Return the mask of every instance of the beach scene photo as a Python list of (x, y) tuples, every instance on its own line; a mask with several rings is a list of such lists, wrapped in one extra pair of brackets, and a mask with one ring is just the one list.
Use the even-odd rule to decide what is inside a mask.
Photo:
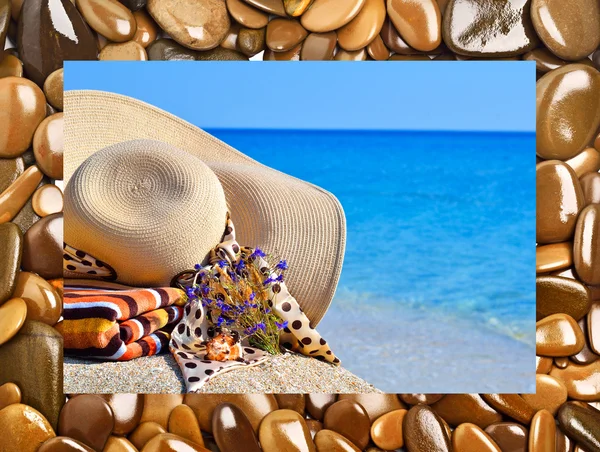
[[(536, 81), (532, 68), (485, 63), (462, 69), (449, 63), (442, 82), (437, 73), (417, 63), (376, 73), (381, 82), (412, 88), (388, 92), (386, 105), (375, 104), (369, 91), (350, 90), (375, 75), (370, 68), (283, 67), (273, 70), (245, 68), (242, 80), (226, 65), (158, 64), (69, 62), (65, 69), (65, 281), (64, 321), (58, 327), (65, 339), (65, 392), (275, 392), (431, 392), (529, 392), (535, 386), (535, 256), (527, 245), (535, 240), (535, 177), (530, 156), (535, 145), (535, 101), (525, 86)], [(198, 185), (196, 173), (216, 174), (215, 187), (222, 186), (226, 206), (214, 207), (214, 193), (204, 212), (226, 212), (227, 220), (214, 220), (212, 239), (203, 238), (206, 223), (187, 214), (159, 235), (180, 238), (166, 251), (146, 245), (139, 260), (127, 253), (136, 246), (122, 224), (98, 227), (124, 199), (118, 185), (132, 174), (141, 181), (126, 194), (131, 216), (164, 209), (165, 199), (153, 210), (135, 197), (154, 187), (152, 177), (135, 174), (172, 164), (168, 178), (185, 178), (174, 185)], [(312, 74), (303, 95), (256, 96), (254, 92), (274, 81), (302, 77), (305, 70)], [(176, 253), (183, 262), (185, 253), (198, 254), (196, 265), (175, 272), (165, 269), (180, 241), (195, 244)], [(265, 301), (260, 319), (246, 325), (244, 306), (258, 305), (248, 295)], [(231, 86), (235, 81), (237, 89), (208, 93), (197, 86)], [(112, 237), (124, 238), (124, 245), (106, 252)], [(112, 318), (95, 307), (109, 300)], [(262, 289), (252, 280), (253, 268), (261, 274)], [(86, 260), (96, 264), (91, 278)], [(107, 177), (115, 183), (98, 188)], [(204, 239), (207, 258), (199, 252)], [(123, 306), (123, 294), (132, 298)], [(162, 302), (153, 306), (159, 292)]]

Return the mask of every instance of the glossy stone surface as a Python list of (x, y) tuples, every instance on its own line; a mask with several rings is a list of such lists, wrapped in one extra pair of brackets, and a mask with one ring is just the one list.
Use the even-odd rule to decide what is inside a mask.
[(282, 409), (289, 409), (293, 410), (297, 412), (301, 415), (304, 415), (305, 411), (306, 403), (304, 394), (275, 394), (279, 408)]
[(396, 410), (406, 408), (398, 399), (396, 395), (392, 394), (380, 394), (372, 393), (370, 394), (341, 394), (338, 396), (338, 400), (352, 400), (360, 404), (366, 411), (369, 417), (371, 423), (372, 423), (383, 414)]
[(288, 15), (293, 17), (297, 17), (303, 14), (312, 4), (313, 0), (284, 0), (284, 4), (285, 10)]
[(128, 438), (131, 442), (137, 449), (142, 450), (147, 443), (153, 438), (159, 435), (166, 433), (166, 429), (159, 424), (155, 422), (150, 421), (148, 422), (143, 422), (136, 427), (134, 431), (130, 434)]
[(465, 423), (457, 427), (452, 434), (452, 443), (454, 450), (465, 452), (502, 452), (501, 450), (491, 437), (479, 427), (473, 424)]
[(512, 0), (491, 2), (486, 0), (450, 0), (444, 13), (443, 22), (443, 40), (450, 50), (458, 54), (469, 56), (505, 57), (523, 54), (537, 46), (539, 42), (530, 18), (530, 0)]
[(536, 310), (537, 320), (555, 314), (564, 313), (569, 315), (578, 321), (588, 313), (591, 305), (591, 296), (588, 288), (577, 280), (555, 276), (540, 276), (536, 278)]
[(38, 167), (50, 178), (59, 180), (63, 178), (63, 134), (64, 124), (63, 113), (57, 113), (44, 119), (36, 130), (33, 140), (33, 147), (34, 153)]
[(12, 222), (18, 226), (22, 233), (26, 233), (26, 232), (35, 222), (39, 221), (40, 217), (35, 213), (32, 207), (32, 203), (30, 199), (13, 219)]
[(562, 381), (567, 388), (569, 397), (577, 400), (588, 401), (594, 401), (600, 399), (600, 361), (595, 361), (594, 363), (585, 365), (570, 363), (565, 369), (553, 368), (550, 375)]
[(23, 66), (21, 61), (17, 57), (7, 53), (8, 52), (0, 52), (0, 78), (12, 76), (17, 77), (23, 77)]
[[(578, 364), (589, 364), (599, 359), (600, 356), (594, 352), (590, 346), (590, 334), (588, 331), (588, 318), (585, 317), (578, 321), (578, 324), (581, 329), (585, 339), (584, 346), (582, 350), (577, 354), (570, 357), (572, 361)], [(592, 309), (594, 309), (594, 305), (592, 305)]]
[(411, 405), (421, 404), (425, 404), (430, 405), (435, 403), (442, 399), (445, 396), (442, 394), (399, 394), (398, 397), (404, 402)]
[(24, 160), (21, 156), (17, 158), (9, 159), (0, 159), (0, 192), (2, 192), (10, 186), (23, 172), (25, 168)]
[(578, 444), (591, 451), (596, 450), (600, 450), (600, 412), (580, 406), (572, 402), (570, 402), (563, 405), (559, 411), (557, 418), (561, 429), (569, 436), (575, 440)]
[(266, 13), (251, 6), (242, 0), (226, 0), (227, 9), (236, 22), (245, 27), (257, 29), (264, 28), (269, 23), (269, 19)]
[(599, 239), (600, 231), (600, 204), (592, 204), (583, 209), (578, 218), (575, 233), (573, 249), (573, 262), (579, 278), (584, 282), (590, 285), (600, 285), (600, 243)]
[(593, 138), (600, 123), (600, 72), (586, 65), (574, 64), (559, 68), (544, 75), (536, 84), (537, 142), (537, 154), (544, 159), (552, 159), (565, 160), (573, 157), (583, 150)]
[(576, 174), (569, 166), (562, 162), (555, 160), (539, 163), (536, 168), (536, 241), (541, 244), (562, 242), (572, 239), (578, 215), (584, 205), (583, 193)]
[(417, 50), (425, 52), (433, 50), (441, 44), (441, 13), (438, 5), (435, 0), (424, 0), (416, 2), (412, 0), (387, 0), (387, 11), (391, 21), (396, 29), (409, 46)]
[(385, 0), (366, 0), (364, 5), (356, 17), (337, 31), (338, 41), (339, 46), (348, 51), (355, 51), (364, 48), (378, 36), (383, 26), (386, 16)]
[(242, 28), (239, 32), (237, 42), (238, 50), (249, 57), (253, 56), (265, 49), (265, 37), (266, 29), (256, 29)]
[(365, 48), (354, 51), (347, 51), (343, 49), (338, 49), (335, 54), (334, 60), (339, 61), (367, 61), (367, 52)]
[(95, 60), (97, 56), (97, 50), (96, 41), (91, 30), (82, 17), (73, 3), (69, 0), (28, 0), (23, 6), (19, 19), (18, 44), (18, 51), (28, 77), (41, 87), (50, 74), (61, 67), (64, 60)]
[(15, 337), (0, 347), (0, 360), (3, 364), (0, 368), (0, 385), (9, 382), (16, 384), (22, 392), (22, 402), (38, 410), (49, 422), (52, 428), (56, 429), (59, 413), (65, 401), (63, 390), (63, 342), (62, 337), (55, 329), (41, 322), (27, 320)]
[(27, 305), (21, 298), (12, 298), (0, 306), (0, 346), (13, 338), (24, 324), (27, 314)]
[(182, 404), (174, 408), (169, 417), (168, 426), (168, 432), (181, 437), (199, 445), (204, 446), (203, 438), (200, 429), (198, 421), (192, 409), (186, 405)]
[(569, 8), (564, 8), (564, 3), (559, 0), (532, 0), (531, 7), (531, 16), (536, 32), (548, 49), (561, 58), (572, 61), (587, 57), (600, 45), (600, 5), (595, 0), (579, 0), (570, 2)]
[(26, 233), (23, 240), (23, 253), (21, 262), (21, 266), (23, 270), (36, 273), (46, 279), (52, 279), (62, 277), (62, 256), (63, 234), (63, 217), (62, 213), (59, 213), (46, 216), (32, 226)]
[(36, 129), (45, 117), (46, 99), (41, 89), (29, 80), (21, 77), (5, 77), (0, 79), (0, 158), (10, 158), (19, 156), (30, 146)]
[(588, 147), (574, 157), (564, 162), (571, 167), (579, 178), (580, 178), (587, 173), (592, 172), (597, 172), (600, 168), (600, 153), (592, 147)]
[(304, 42), (301, 51), (301, 60), (329, 60), (333, 59), (337, 38), (336, 34), (333, 30), (332, 32), (320, 33), (310, 33)]
[(209, 450), (192, 442), (172, 434), (164, 433), (152, 438), (144, 447), (140, 452), (178, 452), (182, 451), (197, 452), (210, 452)]
[(548, 357), (544, 357), (536, 356), (536, 374), (541, 373), (541, 374), (545, 374), (549, 373), (552, 367), (553, 363), (553, 359)]
[(581, 177), (580, 182), (584, 198), (584, 203), (586, 206), (592, 204), (600, 204), (600, 174), (596, 172), (590, 172)]
[(145, 48), (157, 38), (158, 30), (158, 26), (145, 10), (141, 10), (133, 13), (134, 18), (136, 22), (136, 32), (132, 39), (134, 41)]
[(76, 0), (76, 5), (86, 21), (93, 29), (110, 41), (117, 42), (125, 42), (133, 38), (136, 31), (136, 22), (131, 11), (116, 0)]
[(369, 441), (370, 422), (369, 417), (366, 411), (361, 405), (354, 401), (350, 400), (340, 400), (329, 407), (325, 413), (323, 424), (325, 429), (334, 431), (342, 435), (348, 439), (361, 450), (365, 448)]
[(380, 35), (377, 35), (371, 43), (367, 47), (367, 51), (371, 58), (378, 61), (384, 61), (388, 59), (390, 55), (390, 52), (383, 41)]
[(429, 406), (423, 405), (416, 405), (409, 410), (405, 416), (403, 425), (405, 446), (408, 452), (415, 452), (425, 450), (432, 452), (450, 452), (452, 448), (451, 442), (442, 420)]
[(349, 440), (335, 432), (328, 430), (320, 430), (315, 436), (314, 440), (317, 452), (324, 452), (328, 451), (335, 452), (360, 452), (360, 450), (353, 445)]
[(137, 448), (127, 439), (123, 437), (110, 436), (105, 445), (103, 452), (138, 452)]
[(541, 320), (536, 323), (536, 354), (544, 356), (559, 357), (566, 357), (578, 353), (583, 348), (584, 342), (583, 334), (577, 323), (571, 316), (564, 314), (554, 314)]
[[(331, 394), (308, 394), (305, 396), (306, 402), (306, 411), (315, 419), (321, 421), (323, 420), (325, 412), (329, 406), (336, 402), (338, 396)], [(357, 402), (361, 402), (357, 400)]]
[(169, 61), (170, 60), (184, 60), (195, 61), (199, 53), (195, 51), (182, 46), (173, 40), (169, 39), (159, 39), (152, 42), (146, 49), (149, 60)]
[(115, 394), (107, 395), (99, 394), (107, 403), (111, 409), (114, 417), (114, 425), (112, 433), (118, 435), (127, 435), (137, 426), (141, 418), (144, 405), (144, 396), (141, 394)]
[(205, 0), (201, 2), (190, 0), (181, 1), (177, 0), (149, 0), (147, 6), (148, 12), (166, 33), (182, 45), (197, 50), (208, 50), (216, 47), (225, 37), (230, 25), (230, 21), (225, 2), (221, 0)]
[(282, 0), (244, 0), (249, 4), (261, 10), (274, 15), (285, 17), (286, 13), (284, 5)]
[(0, 243), (2, 243), (2, 247), (0, 247), (0, 262), (2, 262), (2, 266), (0, 266), (0, 307), (13, 294), (16, 284), (17, 275), (20, 267), (22, 252), (23, 237), (21, 231), (15, 224), (10, 223), (0, 224)]
[(114, 421), (113, 414), (110, 407), (104, 399), (96, 395), (83, 394), (73, 398), (69, 399), (61, 411), (58, 428), (58, 433), (62, 436), (70, 437), (83, 443), (95, 450), (102, 450), (114, 426)]
[(482, 394), (482, 398), (491, 406), (500, 412), (524, 424), (529, 424), (535, 412), (531, 406), (527, 404), (522, 397), (516, 394)]
[(120, 2), (130, 10), (135, 12), (136, 11), (140, 10), (146, 6), (147, 2), (147, 0), (119, 0)]
[(182, 394), (145, 394), (144, 399), (142, 416), (140, 422), (156, 422), (166, 430), (168, 427), (168, 420), (174, 408), (183, 403), (184, 397)]
[(51, 426), (41, 413), (31, 407), (21, 404), (12, 404), (0, 411), (0, 450), (5, 451), (36, 452), (40, 446), (47, 440), (53, 438), (55, 434)]
[(184, 403), (191, 407), (196, 414), (202, 431), (212, 433), (212, 423), (211, 418), (216, 407), (222, 403), (227, 402), (237, 406), (247, 416), (255, 431), (258, 432), (258, 426), (266, 415), (278, 408), (276, 398), (271, 394), (203, 394), (185, 394)]
[(314, 0), (310, 8), (301, 17), (301, 24), (309, 31), (322, 33), (335, 30), (345, 25), (358, 15), (365, 3), (365, 0)]
[(491, 424), (500, 422), (503, 418), (499, 413), (485, 402), (479, 394), (448, 394), (431, 406), (433, 410), (450, 424), (453, 428), (463, 423), (472, 423), (484, 429)]
[(264, 53), (263, 58), (264, 61), (300, 61), (300, 54), (302, 46), (300, 43), (299, 45), (292, 49), (288, 51), (284, 52), (275, 52), (267, 48)]
[(259, 439), (263, 452), (277, 452), (289, 450), (308, 452), (315, 452), (315, 446), (313, 442), (308, 428), (303, 418), (296, 411), (281, 409), (272, 412), (266, 416), (260, 424), (259, 433)]
[[(0, 0), (0, 51), (4, 49), (5, 45), (6, 35), (7, 37), (11, 16), (11, 0)], [(0, 56), (0, 62), (2, 59)]]
[(420, 54), (420, 52), (410, 47), (400, 35), (394, 26), (388, 18), (384, 22), (380, 35), (385, 45), (389, 50), (399, 54), (405, 55), (409, 55)]
[(248, 57), (240, 52), (223, 48), (221, 46), (216, 48), (208, 51), (198, 52), (196, 59), (202, 61), (248, 61)]
[(146, 61), (148, 58), (147, 53), (143, 46), (133, 40), (128, 42), (115, 44), (107, 44), (101, 51), (99, 55), (99, 60), (104, 61)]
[(572, 242), (564, 242), (554, 244), (539, 246), (536, 249), (536, 273), (545, 273), (568, 268), (573, 264), (573, 246)]
[(529, 445), (529, 452), (555, 452), (556, 434), (556, 427), (555, 420), (552, 414), (546, 410), (540, 410), (533, 417), (530, 428)]
[(44, 82), (43, 89), (46, 99), (51, 105), (59, 110), (63, 111), (63, 100), (64, 78), (64, 70), (61, 68), (53, 72), (48, 76)]
[(32, 205), (35, 213), (41, 217), (45, 217), (49, 215), (62, 212), (63, 208), (63, 193), (56, 185), (50, 184), (46, 184), (36, 190), (31, 199)]
[(18, 274), (15, 289), (12, 296), (16, 298), (22, 298), (27, 305), (27, 316), (28, 320), (33, 320), (40, 321), (49, 325), (54, 325), (58, 320), (61, 314), (62, 306), (62, 301), (50, 284), (39, 276), (33, 273), (23, 271)]
[(494, 441), (500, 448), (502, 452), (524, 452), (527, 450), (528, 438), (528, 430), (523, 426), (517, 423), (511, 422), (501, 422), (492, 424), (485, 429), (485, 431)]
[(307, 37), (308, 33), (297, 20), (280, 18), (275, 18), (269, 22), (266, 31), (266, 44), (268, 48), (276, 52), (288, 51), (292, 49), (302, 42)]
[(257, 437), (250, 422), (244, 413), (236, 406), (230, 403), (222, 403), (214, 411), (212, 421), (212, 431), (216, 442), (220, 449), (232, 452), (260, 452), (261, 449), (258, 443)]
[(373, 422), (370, 431), (370, 435), (373, 442), (382, 449), (387, 450), (393, 450), (401, 448), (404, 444), (403, 433), (403, 420), (408, 410), (400, 409), (385, 414)]
[(11, 382), (0, 385), (0, 410), (11, 404), (17, 403), (21, 403), (21, 392), (19, 387)]
[(600, 302), (596, 302), (592, 304), (589, 314), (587, 318), (587, 327), (589, 343), (591, 349), (596, 353), (600, 355)]
[(87, 446), (79, 441), (64, 436), (60, 436), (51, 439), (45, 442), (38, 450), (38, 452), (94, 452), (94, 449)]
[(553, 415), (555, 415), (561, 405), (567, 401), (567, 388), (562, 381), (555, 378), (549, 375), (540, 374), (536, 374), (536, 392), (532, 394), (522, 394), (523, 399), (536, 411), (542, 410), (546, 410)]
[(24, 171), (7, 189), (0, 194), (0, 224), (11, 220), (16, 217), (19, 212), (27, 202), (41, 181), (42, 181), (43, 175), (37, 166), (31, 166)]

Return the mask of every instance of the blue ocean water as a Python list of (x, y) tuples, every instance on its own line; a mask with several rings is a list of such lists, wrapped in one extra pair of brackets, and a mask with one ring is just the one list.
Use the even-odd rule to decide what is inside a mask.
[[(532, 346), (535, 336), (535, 135), (490, 133), (219, 130), (210, 130), (212, 134), (262, 163), (322, 187), (331, 192), (340, 200), (347, 218), (347, 248), (342, 274), (332, 309), (354, 307), (354, 311), (377, 322), (378, 313), (421, 313), (443, 319), (455, 318), (464, 332), (466, 327), (488, 331), (504, 345), (503, 336)], [(522, 362), (534, 362), (532, 353)], [(372, 282), (373, 274), (377, 275), (377, 285)], [(507, 355), (495, 359), (512, 359)]]

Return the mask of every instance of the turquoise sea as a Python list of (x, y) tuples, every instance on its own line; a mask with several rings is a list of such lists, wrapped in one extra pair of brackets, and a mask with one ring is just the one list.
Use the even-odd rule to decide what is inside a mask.
[[(347, 368), (386, 392), (531, 392), (535, 387), (535, 135), (494, 133), (219, 130), (209, 132), (262, 163), (327, 189), (340, 200), (347, 218), (347, 247), (343, 271), (333, 305), (318, 328)], [(374, 272), (378, 275), (378, 285), (369, 282)]]

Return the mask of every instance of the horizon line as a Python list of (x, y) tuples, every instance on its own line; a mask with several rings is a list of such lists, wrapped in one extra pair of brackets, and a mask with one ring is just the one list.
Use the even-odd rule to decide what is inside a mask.
[(537, 130), (477, 130), (459, 129), (461, 130), (451, 129), (354, 129), (334, 128), (330, 129), (320, 128), (268, 128), (256, 127), (258, 128), (242, 127), (238, 128), (232, 127), (199, 127), (204, 130), (227, 131), (266, 131), (289, 132), (354, 132), (358, 133), (371, 132), (380, 133), (378, 132), (389, 133), (434, 133), (467, 134), (528, 134), (535, 135)]

